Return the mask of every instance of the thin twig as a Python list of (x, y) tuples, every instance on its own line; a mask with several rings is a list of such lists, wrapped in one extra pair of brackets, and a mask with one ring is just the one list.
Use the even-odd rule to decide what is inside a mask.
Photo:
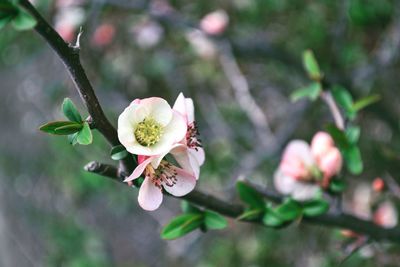
[(345, 122), (341, 113), (336, 103), (333, 98), (331, 93), (329, 91), (325, 91), (321, 93), (321, 97), (327, 105), (329, 108), (334, 120), (335, 124), (338, 129), (343, 130), (345, 129)]

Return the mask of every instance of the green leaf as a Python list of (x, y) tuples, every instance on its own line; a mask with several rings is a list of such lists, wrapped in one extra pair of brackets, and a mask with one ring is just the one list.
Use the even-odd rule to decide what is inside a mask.
[(77, 137), (78, 133), (76, 133), (68, 135), (68, 140), (70, 144), (74, 146), (75, 145), (77, 144)]
[(184, 214), (176, 217), (165, 226), (162, 231), (161, 236), (164, 239), (175, 239), (183, 236), (201, 226), (204, 218), (202, 214)]
[(121, 145), (117, 145), (117, 146), (112, 147), (110, 154), (112, 159), (115, 160), (119, 160), (123, 159), (129, 155), (129, 154), (125, 148), (125, 147)]
[(260, 219), (261, 215), (264, 213), (264, 209), (260, 209), (258, 208), (256, 209), (251, 209), (247, 210), (238, 217), (237, 216), (237, 220), (249, 221), (256, 220)]
[(287, 221), (291, 221), (297, 218), (301, 215), (302, 209), (301, 205), (296, 201), (290, 198), (288, 198), (280, 205), (276, 208), (275, 207), (275, 212), (282, 220)]
[(75, 122), (67, 121), (53, 121), (55, 122), (50, 122), (43, 125), (39, 127), (39, 131), (40, 130), (47, 133), (58, 135), (66, 135), (77, 132), (78, 131), (82, 128), (82, 125)]
[(73, 103), (71, 99), (67, 98), (65, 98), (62, 104), (62, 111), (67, 118), (72, 121), (74, 121), (80, 123), (82, 122), (82, 118), (76, 107)]
[(329, 187), (330, 191), (334, 193), (341, 193), (346, 189), (346, 185), (344, 181), (341, 179), (334, 179), (330, 182)]
[(27, 30), (31, 29), (36, 26), (37, 23), (34, 17), (24, 10), (23, 9), (19, 9), (18, 13), (14, 19), (13, 19), (12, 23), (15, 29), (20, 30)]
[(263, 217), (263, 221), (264, 225), (272, 227), (276, 227), (280, 226), (285, 223), (285, 219), (284, 221), (273, 209), (269, 208), (267, 208), (265, 213)]
[(303, 212), (304, 216), (312, 217), (321, 215), (325, 213), (329, 210), (329, 204), (326, 200), (322, 199), (317, 199), (313, 200), (303, 203)]
[(315, 101), (319, 96), (322, 91), (322, 89), (321, 84), (317, 82), (314, 82), (309, 85), (305, 87), (299, 89), (293, 92), (290, 96), (290, 100), (293, 102), (295, 102), (303, 98), (307, 98), (313, 101)]
[(87, 145), (91, 144), (93, 140), (93, 136), (92, 135), (91, 130), (88, 123), (86, 122), (83, 123), (83, 128), (79, 132), (77, 136), (77, 142), (82, 145)]
[(181, 209), (183, 213), (202, 213), (202, 211), (198, 208), (195, 206), (191, 204), (187, 201), (183, 200), (182, 202), (181, 200)]
[(350, 144), (356, 144), (358, 142), (360, 135), (360, 127), (356, 126), (348, 126), (345, 133), (347, 139)]
[(82, 128), (82, 124), (74, 123), (76, 124), (72, 124), (59, 127), (54, 130), (56, 135), (68, 135), (73, 134), (79, 132)]
[(374, 103), (378, 102), (381, 98), (379, 95), (375, 94), (375, 95), (368, 96), (357, 101), (353, 104), (353, 109), (356, 111), (358, 111)]
[(343, 87), (336, 85), (334, 85), (331, 90), (332, 95), (336, 103), (344, 110), (346, 117), (350, 119), (354, 119), (356, 115), (356, 111), (353, 107), (353, 99), (350, 93)]
[(363, 164), (360, 151), (358, 147), (355, 145), (351, 145), (343, 151), (343, 155), (348, 169), (352, 174), (357, 175), (361, 174), (361, 173), (363, 169)]
[(227, 221), (224, 217), (219, 214), (218, 213), (207, 210), (204, 213), (204, 222), (207, 229), (222, 229), (226, 227), (227, 225)]
[(322, 74), (321, 74), (319, 66), (312, 51), (311, 50), (307, 50), (303, 52), (303, 64), (306, 71), (311, 80), (320, 81), (322, 78)]
[(10, 22), (13, 18), (13, 16), (12, 15), (8, 15), (8, 16), (1, 17), (0, 20), (0, 29), (1, 29)]
[(251, 207), (257, 208), (264, 208), (264, 200), (262, 196), (254, 189), (245, 183), (241, 181), (237, 182), (236, 186), (240, 199)]

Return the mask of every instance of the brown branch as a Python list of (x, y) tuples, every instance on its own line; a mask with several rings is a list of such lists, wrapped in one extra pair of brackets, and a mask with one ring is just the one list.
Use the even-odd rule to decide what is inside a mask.
[[(400, 243), (400, 228), (385, 229), (377, 225), (372, 222), (357, 218), (352, 215), (344, 213), (338, 214), (334, 212), (330, 212), (320, 216), (309, 218), (303, 218), (303, 221), (307, 223), (336, 228), (348, 229), (367, 236), (375, 240), (388, 240), (396, 243)], [(181, 197), (181, 199), (185, 199), (196, 205), (212, 210), (229, 217), (236, 218), (246, 209), (243, 205), (231, 203), (202, 192), (198, 190), (195, 190), (185, 196)], [(105, 176), (122, 183), (122, 177), (118, 176), (118, 169), (115, 167), (110, 165), (93, 162), (91, 162), (84, 168), (90, 172)], [(260, 187), (250, 183), (245, 182), (267, 199), (279, 204), (283, 199), (279, 194), (267, 189), (260, 189)], [(261, 223), (257, 221), (246, 221), (250, 223)]]
[[(88, 111), (92, 120), (91, 127), (95, 128), (104, 136), (111, 146), (115, 146), (120, 144), (116, 130), (106, 117), (95, 94), (92, 86), (81, 64), (79, 54), (79, 40), (76, 46), (68, 45), (62, 38), (46, 21), (31, 4), (28, 0), (23, 0), (19, 3), (30, 12), (35, 18), (37, 22), (35, 29), (45, 40), (57, 54), (63, 62), (67, 69), (74, 83), (76, 88)], [(130, 158), (121, 162), (121, 167), (126, 171), (132, 171), (134, 164), (133, 160)]]

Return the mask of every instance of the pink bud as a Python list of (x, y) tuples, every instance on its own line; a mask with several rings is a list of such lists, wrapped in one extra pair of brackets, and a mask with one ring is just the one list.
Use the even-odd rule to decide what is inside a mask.
[(342, 156), (338, 149), (335, 147), (331, 147), (330, 149), (326, 151), (317, 164), (318, 164), (319, 169), (323, 172), (325, 178), (330, 178), (335, 175), (341, 170), (342, 164)]
[(375, 192), (382, 192), (384, 190), (385, 186), (385, 184), (382, 178), (378, 177), (376, 178), (375, 178), (372, 184), (372, 187)]
[(287, 157), (282, 159), (280, 166), (281, 171), (286, 175), (292, 177), (297, 180), (302, 180), (308, 177), (309, 176), (309, 172), (302, 161), (298, 158), (292, 157), (293, 158)]
[(330, 135), (328, 133), (324, 132), (317, 132), (314, 136), (311, 143), (311, 150), (313, 155), (318, 162), (322, 156), (327, 153), (330, 149), (330, 148), (334, 147), (334, 141)]
[(391, 202), (387, 201), (381, 203), (378, 208), (375, 212), (373, 218), (374, 222), (379, 225), (384, 227), (385, 228), (391, 228), (396, 226), (398, 221), (398, 214), (396, 208)]
[(222, 10), (218, 10), (208, 14), (201, 20), (200, 24), (200, 28), (205, 32), (208, 34), (213, 35), (217, 35), (222, 34), (225, 30), (228, 24), (229, 20), (229, 18), (226, 12)]
[(113, 25), (109, 24), (102, 24), (96, 29), (92, 37), (92, 43), (97, 46), (105, 46), (111, 43), (114, 37), (115, 33), (115, 28)]

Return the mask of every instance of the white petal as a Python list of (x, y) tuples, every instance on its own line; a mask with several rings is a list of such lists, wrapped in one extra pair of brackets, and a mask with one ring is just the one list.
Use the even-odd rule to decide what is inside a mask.
[(165, 126), (171, 121), (172, 117), (172, 110), (170, 106), (167, 101), (161, 98), (157, 97), (150, 97), (152, 98), (148, 98), (141, 100), (140, 105), (145, 107), (149, 110), (150, 116), (162, 125)]
[(293, 178), (284, 174), (279, 168), (274, 174), (274, 185), (277, 191), (281, 193), (281, 194), (288, 195), (292, 193), (296, 185), (296, 180)]
[(193, 122), (194, 122), (195, 118), (194, 113), (194, 107), (193, 100), (190, 98), (186, 98), (185, 101), (186, 104), (187, 118), (189, 124)]
[(151, 211), (156, 209), (161, 205), (163, 197), (162, 191), (161, 189), (157, 187), (152, 183), (150, 178), (146, 177), (144, 181), (139, 190), (138, 200), (139, 204), (142, 208), (146, 210)]
[(297, 158), (301, 159), (306, 165), (310, 166), (315, 164), (315, 163), (309, 144), (302, 140), (294, 140), (289, 143), (285, 149), (283, 154), (283, 158), (289, 157), (290, 158), (294, 157)]
[(177, 111), (178, 112), (187, 119), (187, 115), (186, 104), (185, 98), (183, 94), (184, 93), (180, 93), (177, 98), (173, 106), (173, 110)]
[(171, 149), (171, 153), (180, 166), (181, 167), (188, 172), (193, 173), (193, 174), (197, 180), (199, 177), (200, 171), (200, 167), (196, 159), (191, 156), (190, 151), (186, 146), (181, 144), (173, 149), (172, 151)]
[(320, 188), (319, 186), (315, 184), (311, 184), (302, 182), (297, 182), (295, 188), (293, 189), (292, 196), (295, 200), (302, 201), (310, 200), (311, 199), (315, 197)]
[(205, 160), (205, 153), (203, 148), (202, 147), (198, 147), (197, 150), (193, 149), (190, 149), (189, 151), (192, 157), (196, 159), (199, 165), (199, 166), (203, 165), (203, 164)]
[(187, 194), (193, 190), (196, 184), (196, 178), (191, 174), (182, 169), (178, 168), (176, 168), (177, 174), (176, 179), (177, 177), (177, 183), (172, 186), (170, 186), (164, 185), (164, 189), (169, 193), (173, 195), (178, 197), (183, 196)]

